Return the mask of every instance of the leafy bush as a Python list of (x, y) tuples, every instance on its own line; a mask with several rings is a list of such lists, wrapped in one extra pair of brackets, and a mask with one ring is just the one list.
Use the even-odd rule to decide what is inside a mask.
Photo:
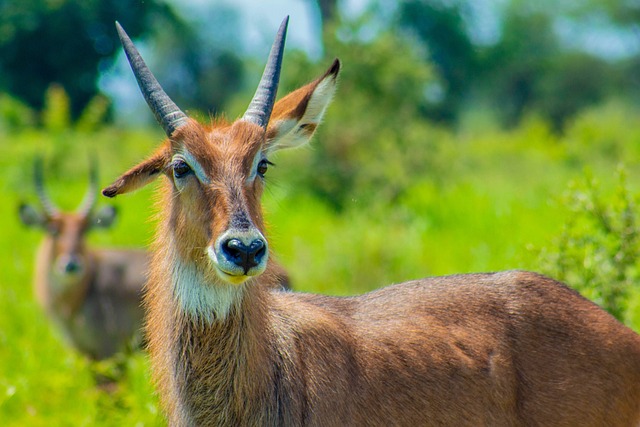
[[(420, 109), (426, 88), (433, 78), (430, 66), (417, 60), (416, 53), (407, 42), (391, 32), (381, 34), (372, 39), (363, 38), (363, 23), (357, 22), (342, 26), (337, 36), (327, 36), (326, 51), (341, 60), (342, 68), (336, 101), (329, 107), (326, 119), (313, 142), (309, 170), (319, 172), (288, 178), (298, 182), (297, 188), (308, 189), (339, 211), (356, 199), (368, 203), (387, 203), (395, 201), (416, 174), (430, 169), (434, 155), (433, 127), (422, 119)], [(303, 55), (288, 55), (280, 92), (284, 94), (307, 82), (315, 76), (309, 72), (309, 60)], [(323, 68), (330, 64), (330, 59), (322, 60)]]
[(17, 99), (7, 94), (0, 94), (0, 129), (7, 132), (15, 132), (34, 125), (36, 121), (36, 115), (28, 106)]
[(637, 290), (640, 277), (640, 268), (637, 259), (640, 248), (640, 231), (635, 197), (629, 191), (624, 170), (619, 168), (616, 188), (612, 194), (601, 194), (598, 181), (589, 172), (582, 183), (572, 183), (562, 200), (569, 212), (569, 216), (560, 235), (556, 238), (551, 246), (542, 250), (541, 255), (545, 271), (552, 276), (569, 284), (586, 296), (600, 305), (620, 320), (624, 320), (631, 291)]
[(42, 119), (45, 129), (50, 132), (55, 134), (66, 130), (70, 127), (71, 121), (70, 100), (68, 95), (62, 86), (55, 84), (49, 86), (45, 95), (45, 107), (42, 114)]

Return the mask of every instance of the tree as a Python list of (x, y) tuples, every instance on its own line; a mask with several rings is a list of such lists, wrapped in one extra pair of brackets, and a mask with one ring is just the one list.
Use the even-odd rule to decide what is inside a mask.
[(577, 47), (563, 45), (554, 28), (555, 18), (548, 9), (526, 7), (515, 0), (506, 8), (502, 23), (502, 36), (495, 45), (487, 48), (483, 63), (485, 79), (480, 82), (484, 87), (485, 96), (492, 97), (506, 125), (515, 125), (527, 111), (535, 110), (552, 124), (555, 130), (561, 131), (565, 122), (583, 108), (603, 100), (613, 89), (619, 78), (616, 64), (608, 62)]
[(245, 64), (238, 54), (240, 50), (241, 39), (238, 35), (238, 28), (243, 28), (237, 8), (232, 6), (216, 5), (217, 6), (198, 11), (197, 16), (191, 15), (186, 18), (188, 23), (177, 22), (170, 26), (152, 34), (154, 55), (150, 58), (155, 75), (162, 83), (163, 87), (181, 108), (214, 113), (222, 111), (225, 104), (230, 98), (242, 89), (245, 76)]
[(443, 99), (426, 110), (432, 118), (450, 122), (455, 119), (462, 103), (468, 94), (470, 88), (477, 76), (477, 64), (475, 48), (468, 34), (463, 18), (464, 2), (444, 2), (435, 0), (408, 0), (401, 2), (399, 9), (399, 23), (401, 27), (410, 31), (425, 47), (426, 54), (425, 61), (433, 63), (441, 79), (443, 86)]
[(77, 116), (85, 106), (98, 92), (96, 80), (101, 68), (105, 68), (110, 62), (119, 44), (113, 22), (118, 19), (133, 38), (150, 31), (153, 26), (175, 23), (178, 19), (164, 2), (157, 0), (147, 0), (143, 2), (135, 0), (23, 0), (0, 2), (0, 90), (7, 92), (39, 110), (43, 108), (45, 90), (54, 82), (60, 84), (70, 96), (72, 115)]
[[(343, 209), (356, 199), (365, 202), (391, 203), (399, 198), (412, 182), (416, 170), (437, 170), (433, 145), (433, 131), (421, 118), (420, 108), (424, 99), (424, 90), (433, 80), (433, 73), (429, 64), (420, 62), (410, 44), (394, 32), (386, 31), (369, 40), (360, 40), (361, 29), (366, 22), (343, 22), (339, 36), (327, 34), (326, 49), (331, 55), (318, 69), (327, 66), (334, 57), (339, 57), (343, 64), (340, 76), (339, 101), (334, 102), (328, 110), (325, 122), (318, 131), (317, 140), (313, 145), (311, 168), (324, 172), (287, 177), (293, 188), (299, 188), (306, 192), (310, 190), (337, 210)], [(287, 66), (283, 68), (280, 91), (284, 93), (308, 81), (311, 64), (303, 53), (287, 53)]]

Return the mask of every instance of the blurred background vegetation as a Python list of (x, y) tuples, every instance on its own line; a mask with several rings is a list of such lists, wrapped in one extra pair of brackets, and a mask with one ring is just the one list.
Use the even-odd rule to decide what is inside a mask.
[[(224, 111), (231, 119), (241, 114), (252, 94), (278, 22), (289, 12), (292, 20), (280, 91), (281, 95), (320, 75), (335, 56), (344, 62), (339, 92), (310, 147), (279, 154), (269, 172), (265, 203), (273, 247), (288, 271), (297, 290), (345, 295), (363, 292), (394, 282), (431, 275), (521, 268), (544, 272), (568, 283), (638, 331), (640, 327), (638, 200), (640, 149), (640, 74), (639, 3), (619, 0), (587, 0), (580, 2), (504, 0), (406, 0), (392, 3), (378, 0), (294, 0), (273, 2), (265, 19), (247, 19), (247, 13), (262, 2), (130, 0), (18, 0), (0, 2), (0, 187), (4, 199), (0, 207), (0, 418), (1, 425), (162, 425), (143, 352), (96, 364), (69, 349), (35, 303), (31, 289), (34, 252), (41, 235), (18, 225), (17, 203), (35, 200), (30, 167), (37, 152), (46, 155), (48, 189), (61, 207), (75, 208), (86, 187), (88, 151), (98, 152), (103, 186), (150, 152), (163, 138), (148, 112), (120, 51), (112, 21), (119, 20), (138, 44), (166, 91), (184, 110), (204, 120)], [(92, 244), (107, 246), (147, 246), (153, 234), (152, 187), (114, 200), (123, 214), (114, 230), (91, 235)], [(124, 370), (116, 390), (108, 393), (95, 387), (93, 374)], [(309, 23), (305, 29), (315, 48), (295, 42), (295, 21)]]

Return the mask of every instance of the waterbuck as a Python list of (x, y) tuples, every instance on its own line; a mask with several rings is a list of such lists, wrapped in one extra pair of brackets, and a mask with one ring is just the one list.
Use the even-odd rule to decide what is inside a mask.
[(57, 208), (45, 191), (41, 158), (37, 158), (34, 167), (35, 186), (41, 208), (23, 204), (18, 208), (21, 221), (26, 225), (40, 228), (46, 233), (38, 250), (35, 266), (34, 289), (37, 300), (54, 322), (60, 326), (66, 339), (79, 350), (95, 360), (109, 357), (139, 339), (143, 321), (142, 292), (149, 260), (148, 252), (140, 250), (112, 250), (92, 248), (86, 242), (86, 234), (96, 228), (111, 228), (116, 215), (115, 208), (108, 205), (95, 212), (96, 195), (98, 191), (97, 171), (93, 161), (90, 171), (90, 183), (82, 204), (75, 212), (64, 212)]
[(531, 272), (513, 271), (428, 278), (390, 286), (361, 296), (343, 298), (273, 290), (275, 278), (260, 202), (271, 155), (277, 150), (300, 145), (311, 138), (333, 96), (340, 67), (337, 59), (322, 76), (275, 102), (288, 18), (278, 32), (257, 91), (244, 116), (230, 123), (220, 118), (203, 125), (185, 115), (162, 89), (121, 27), (117, 28), (127, 56), (146, 101), (168, 137), (149, 158), (123, 174), (102, 192), (109, 197), (135, 190), (162, 176), (160, 213), (145, 301), (147, 309), (146, 327), (155, 381), (170, 425), (175, 426), (300, 426), (389, 425), (418, 426), (631, 426), (640, 424), (640, 337), (590, 301), (557, 281)]

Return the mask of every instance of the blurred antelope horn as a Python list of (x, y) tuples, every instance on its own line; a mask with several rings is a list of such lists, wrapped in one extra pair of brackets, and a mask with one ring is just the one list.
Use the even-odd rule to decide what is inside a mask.
[(86, 192), (82, 202), (79, 207), (77, 211), (80, 214), (85, 216), (88, 215), (93, 208), (95, 204), (96, 199), (96, 195), (99, 190), (98, 187), (98, 169), (95, 154), (91, 154), (89, 161), (89, 185)]
[(254, 123), (266, 129), (268, 124), (274, 104), (278, 87), (287, 29), (289, 17), (287, 16), (283, 21), (279, 29), (269, 55), (262, 77), (255, 94), (243, 117), (244, 120)]
[(152, 111), (156, 119), (166, 132), (167, 136), (171, 136), (174, 131), (186, 123), (188, 118), (168, 96), (164, 91), (145, 63), (140, 54), (120, 24), (116, 21), (116, 26), (118, 33), (129, 63), (135, 76), (141, 91), (148, 105)]
[(47, 194), (44, 188), (43, 165), (42, 157), (37, 156), (34, 161), (34, 179), (35, 189), (39, 200), (43, 208), (45, 213), (48, 217), (52, 217), (56, 215), (59, 211)]

